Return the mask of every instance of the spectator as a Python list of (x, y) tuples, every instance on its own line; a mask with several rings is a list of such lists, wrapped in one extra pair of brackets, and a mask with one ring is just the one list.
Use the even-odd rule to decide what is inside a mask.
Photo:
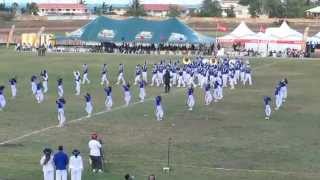
[(58, 152), (54, 155), (53, 159), (56, 170), (56, 180), (67, 180), (67, 167), (69, 160), (68, 162), (68, 157), (66, 153), (64, 153), (63, 148), (64, 147), (60, 145), (58, 148)]
[(54, 166), (53, 161), (52, 150), (48, 148), (45, 148), (43, 151), (43, 155), (40, 161), (40, 165), (42, 165), (43, 173), (44, 180), (54, 180)]
[(97, 172), (97, 171), (101, 173), (102, 171), (102, 155), (101, 150), (102, 146), (100, 142), (97, 139), (98, 137), (96, 133), (94, 133), (93, 135), (92, 133), (91, 139), (88, 144), (90, 151), (90, 157), (91, 161), (92, 169), (93, 172)]
[(76, 149), (74, 150), (73, 150), (72, 154), (74, 155), (70, 157), (69, 168), (71, 175), (71, 180), (81, 180), (83, 168), (83, 161), (81, 156), (80, 155), (80, 151)]

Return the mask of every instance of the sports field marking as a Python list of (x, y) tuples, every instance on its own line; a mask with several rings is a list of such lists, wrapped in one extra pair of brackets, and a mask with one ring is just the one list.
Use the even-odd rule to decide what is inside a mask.
[[(51, 126), (38, 130), (36, 130), (18, 137), (7, 140), (0, 143), (0, 146), (15, 142), (31, 136), (34, 135), (50, 130), (54, 128), (59, 128), (58, 124), (53, 126)], [(104, 111), (98, 112), (93, 114), (92, 117), (104, 114), (108, 112), (112, 112), (123, 109), (129, 107), (146, 102), (153, 100), (155, 98), (148, 98), (143, 102), (135, 102), (131, 104), (128, 106), (119, 106), (114, 108), (109, 111)], [(84, 116), (79, 118), (71, 120), (66, 122), (66, 124), (76, 123), (77, 122), (86, 120), (91, 119)], [(273, 63), (264, 64), (253, 69), (256, 70), (264, 68), (271, 66), (276, 63), (278, 62), (276, 61), (271, 62)], [(175, 91), (173, 92), (176, 93), (180, 91), (185, 89), (183, 88), (182, 88)], [(172, 92), (171, 94), (173, 94)], [(169, 93), (168, 95), (170, 95)]]

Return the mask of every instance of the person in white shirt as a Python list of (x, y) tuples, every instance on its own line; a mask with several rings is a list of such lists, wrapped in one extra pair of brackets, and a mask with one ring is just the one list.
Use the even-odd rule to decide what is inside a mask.
[(91, 135), (91, 139), (88, 144), (90, 151), (90, 153), (89, 153), (91, 161), (92, 169), (93, 172), (103, 172), (102, 169), (102, 155), (101, 150), (102, 146), (100, 142), (97, 139), (98, 137), (96, 133), (95, 133)]
[(52, 150), (48, 148), (46, 148), (43, 150), (43, 154), (45, 154), (41, 157), (40, 164), (42, 167), (44, 180), (54, 180), (54, 165), (53, 161)]
[(81, 180), (83, 168), (83, 161), (81, 156), (80, 155), (80, 151), (76, 149), (72, 151), (73, 156), (70, 157), (69, 162), (69, 170), (71, 174), (71, 180)]

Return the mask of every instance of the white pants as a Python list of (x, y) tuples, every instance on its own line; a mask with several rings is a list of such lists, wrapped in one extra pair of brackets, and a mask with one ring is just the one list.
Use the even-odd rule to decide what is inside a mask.
[(11, 85), (11, 89), (12, 97), (15, 98), (17, 94), (17, 90), (16, 85)]
[(186, 85), (183, 79), (183, 76), (178, 76), (178, 83), (177, 87), (185, 87)]
[(238, 82), (240, 78), (240, 70), (236, 70), (235, 73), (235, 80), (236, 80), (235, 84), (237, 84), (237, 80)]
[(230, 76), (229, 81), (230, 85), (230, 89), (234, 89), (234, 87), (236, 83), (235, 77), (231, 78)]
[(163, 77), (164, 76), (163, 72), (159, 72), (161, 73), (158, 73), (158, 80), (161, 86), (162, 83), (163, 84), (164, 84)]
[(243, 85), (247, 85), (246, 84), (248, 80), (249, 85), (252, 85), (252, 81), (251, 74), (250, 73), (246, 73), (245, 75), (245, 79), (243, 83)]
[(59, 107), (58, 112), (58, 117), (59, 123), (59, 127), (63, 127), (65, 123), (66, 120), (64, 112), (64, 109), (61, 108), (61, 110)]
[(120, 83), (121, 82), (124, 86), (125, 82), (125, 81), (123, 73), (119, 73), (117, 81), (118, 86)]
[(279, 94), (275, 96), (276, 100), (275, 104), (276, 102), (276, 109), (279, 109), (282, 105), (283, 99), (282, 101), (282, 96), (280, 94), (279, 92)]
[(176, 73), (172, 73), (172, 84), (174, 87), (177, 83), (177, 74)]
[(287, 98), (287, 87), (285, 86), (283, 87), (282, 87), (280, 91), (281, 91), (283, 102), (285, 102)]
[(111, 109), (113, 105), (113, 101), (111, 96), (107, 96), (105, 101), (105, 105), (107, 109), (107, 110), (111, 110)]
[(64, 93), (63, 87), (64, 86), (60, 85), (58, 87), (58, 95), (59, 97), (63, 97)]
[(134, 82), (134, 85), (137, 85), (141, 79), (141, 76), (140, 75), (136, 75)]
[(43, 102), (44, 98), (44, 96), (42, 90), (37, 90), (36, 93), (35, 97), (36, 95), (36, 99), (39, 104)]
[(0, 110), (4, 108), (6, 105), (6, 101), (4, 96), (2, 95), (0, 95)]
[(91, 116), (93, 110), (93, 107), (91, 103), (92, 102), (86, 102), (86, 106), (85, 109), (88, 115), (88, 117), (92, 117)]
[(76, 95), (80, 95), (81, 85), (80, 86), (80, 81), (76, 81), (76, 85), (75, 89), (76, 91)]
[(32, 94), (36, 95), (34, 94), (36, 94), (37, 86), (35, 82), (32, 82), (31, 85)]
[(43, 176), (44, 180), (54, 180), (54, 170), (45, 170), (47, 171), (43, 171)]
[(103, 74), (101, 77), (101, 85), (105, 85), (103, 84), (108, 85), (109, 83), (109, 82), (106, 75), (107, 74)]
[(213, 101), (218, 102), (219, 98), (219, 89), (217, 88), (213, 90), (215, 91), (213, 93), (214, 99), (215, 100)]
[(144, 88), (140, 88), (139, 95), (140, 101), (143, 102), (145, 98), (146, 94), (145, 89)]
[(266, 117), (270, 117), (271, 113), (271, 109), (270, 105), (266, 105), (265, 108), (265, 113)]
[(67, 180), (67, 170), (56, 170), (56, 180)]
[(221, 100), (223, 99), (223, 89), (220, 85), (220, 87), (218, 87), (218, 99)]
[(82, 84), (85, 84), (87, 81), (87, 84), (90, 84), (90, 80), (88, 78), (88, 74), (86, 73), (82, 75), (84, 76), (83, 77)]
[(187, 104), (189, 108), (190, 111), (194, 109), (193, 108), (195, 104), (194, 96), (193, 95), (189, 95), (187, 100)]
[(48, 91), (48, 81), (44, 80), (46, 81), (43, 81), (42, 83), (44, 90), (43, 89), (44, 93), (47, 93)]
[(245, 72), (240, 72), (240, 79), (243, 83), (245, 80)]
[(228, 75), (227, 74), (223, 74), (222, 77), (223, 87), (227, 87), (228, 77)]
[(142, 72), (142, 80), (146, 82), (148, 82), (147, 79), (147, 72)]
[(155, 114), (158, 121), (164, 120), (163, 119), (163, 117), (164, 113), (162, 107), (163, 106), (156, 106), (156, 113)]
[(71, 180), (81, 180), (82, 174), (82, 170), (71, 170)]
[(151, 82), (151, 86), (154, 86), (154, 84), (158, 84), (157, 81), (157, 74), (153, 74), (152, 77)]
[(124, 92), (124, 97), (125, 105), (128, 106), (130, 104), (131, 98), (130, 92)]
[(210, 91), (206, 91), (205, 94), (205, 105), (210, 105), (212, 101), (213, 100), (212, 95)]

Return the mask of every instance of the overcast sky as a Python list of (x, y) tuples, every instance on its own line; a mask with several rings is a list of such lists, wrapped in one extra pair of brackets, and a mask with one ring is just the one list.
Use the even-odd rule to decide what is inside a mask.
[[(142, 3), (148, 3), (173, 4), (199, 4), (204, 0), (141, 0)], [(54, 2), (57, 3), (72, 3), (80, 1), (78, 0), (0, 0), (0, 2), (4, 2), (7, 4), (11, 4), (14, 2), (16, 2), (20, 4), (24, 4), (31, 1), (31, 2), (42, 3)], [(104, 0), (105, 1), (103, 2), (114, 4), (127, 4), (131, 2), (133, 0)], [(103, 1), (103, 0), (87, 0), (85, 1), (89, 4), (101, 4)]]

